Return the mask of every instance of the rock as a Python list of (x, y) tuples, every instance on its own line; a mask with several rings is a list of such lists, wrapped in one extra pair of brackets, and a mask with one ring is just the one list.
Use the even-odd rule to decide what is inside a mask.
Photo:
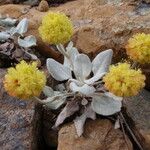
[(51, 110), (45, 107), (44, 109), (43, 122), (43, 133), (44, 139), (46, 143), (49, 148), (52, 147), (56, 148), (58, 143), (58, 132), (57, 130), (53, 130), (52, 128), (55, 122), (56, 115), (55, 114), (51, 112)]
[(105, 119), (106, 120), (100, 120), (98, 119), (94, 121), (90, 120), (88, 120), (85, 126), (85, 131), (83, 136), (79, 137), (77, 136), (75, 128), (73, 123), (65, 125), (59, 132), (58, 143), (58, 150), (129, 150), (133, 150), (132, 145), (128, 138), (127, 137), (128, 147), (124, 139), (123, 133), (118, 129), (115, 130), (114, 127), (110, 121)]
[(9, 4), (22, 4), (20, 3), (29, 5), (33, 6), (38, 4), (39, 2), (39, 0), (0, 0), (0, 5)]
[(8, 4), (13, 3), (13, 0), (0, 0), (0, 5)]
[(6, 16), (7, 15), (13, 18), (18, 18), (22, 16), (23, 15), (25, 14), (23, 12), (25, 8), (28, 8), (28, 6), (24, 5), (19, 5), (7, 4), (9, 5), (4, 5), (0, 6), (0, 13), (2, 16)]
[(40, 123), (41, 114), (39, 110), (38, 112), (39, 107), (36, 107), (35, 103), (31, 101), (22, 101), (16, 98), (11, 97), (4, 91), (2, 81), (3, 83), (3, 77), (5, 73), (5, 70), (1, 69), (0, 70), (0, 136), (1, 134), (0, 143), (0, 149), (4, 150), (21, 150), (26, 149), (33, 150), (37, 150), (40, 144), (40, 142), (41, 136), (39, 135), (41, 128), (40, 129), (41, 121)]
[(21, 3), (32, 6), (38, 6), (38, 4), (39, 4), (41, 0), (23, 0), (21, 1), (19, 0), (19, 3)]
[(150, 92), (143, 90), (139, 95), (131, 98), (126, 99), (125, 104), (127, 111), (127, 120), (130, 120), (130, 126), (134, 132), (138, 140), (143, 147), (144, 150), (149, 150), (150, 148)]
[[(76, 46), (77, 47), (81, 50), (86, 50), (87, 55), (88, 54), (92, 53), (94, 54), (98, 52), (96, 51), (99, 51), (102, 45), (102, 42), (101, 42), (97, 33), (95, 29), (91, 26), (86, 26), (88, 27), (82, 27), (81, 29), (77, 30), (75, 34), (74, 35)], [(86, 52), (84, 51), (83, 51), (84, 53)]]
[(144, 2), (149, 3), (150, 3), (150, 0), (143, 0)]
[(39, 11), (43, 12), (47, 12), (49, 9), (49, 5), (47, 1), (46, 0), (42, 0), (39, 5), (38, 8)]

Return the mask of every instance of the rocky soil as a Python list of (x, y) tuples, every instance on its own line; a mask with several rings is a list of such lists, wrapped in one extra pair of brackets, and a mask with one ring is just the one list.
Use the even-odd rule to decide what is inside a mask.
[[(5, 15), (7, 14), (11, 17), (21, 19), (25, 17), (29, 19), (30, 22), (28, 34), (32, 34), (35, 35), (38, 41), (38, 45), (36, 49), (43, 55), (47, 57), (52, 57), (60, 61), (61, 61), (61, 55), (47, 44), (43, 43), (38, 34), (38, 28), (41, 22), (42, 17), (46, 14), (47, 11), (58, 11), (63, 12), (70, 17), (74, 24), (75, 31), (72, 40), (80, 51), (88, 54), (91, 58), (101, 51), (107, 49), (112, 48), (114, 52), (113, 63), (117, 62), (127, 57), (125, 53), (125, 46), (128, 40), (134, 33), (141, 32), (150, 33), (150, 1), (134, 0), (74, 0), (58, 6), (48, 8), (48, 5), (40, 5), (36, 7), (32, 7), (28, 5), (21, 5), (9, 4), (0, 6), (0, 14)], [(0, 145), (0, 149), (38, 149), (40, 141), (40, 136), (43, 136), (48, 147), (55, 147), (57, 144), (57, 131), (51, 131), (51, 120), (53, 120), (55, 116), (48, 110), (44, 110), (44, 115), (41, 114), (36, 105), (32, 102), (18, 101), (17, 99), (9, 97), (4, 91), (2, 87), (2, 80), (5, 70), (1, 68), (0, 73), (0, 131), (1, 135)], [(99, 150), (118, 150), (122, 150), (133, 149), (131, 142), (128, 137), (126, 142), (121, 131), (118, 129), (114, 131), (112, 123), (108, 120), (97, 120), (96, 122), (90, 121), (87, 122), (84, 136), (80, 138), (77, 138), (73, 124), (68, 124), (62, 127), (58, 134), (58, 150), (78, 150), (82, 149)], [(127, 111), (127, 118), (138, 139), (145, 150), (150, 150), (150, 112), (149, 108), (150, 104), (150, 92), (145, 91), (138, 96), (126, 101)], [(143, 70), (147, 77), (146, 89), (150, 90), (150, 65), (142, 66)], [(4, 1), (0, 0), (0, 4), (4, 4), (4, 2), (12, 3), (12, 1)], [(43, 130), (41, 135), (41, 131), (40, 124)], [(39, 123), (43, 121), (43, 124)]]

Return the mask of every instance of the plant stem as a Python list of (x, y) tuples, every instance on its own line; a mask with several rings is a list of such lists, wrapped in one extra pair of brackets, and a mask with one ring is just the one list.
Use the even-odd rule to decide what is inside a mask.
[(130, 150), (130, 149), (127, 138), (125, 132), (125, 130), (123, 124), (122, 119), (118, 119), (120, 120), (121, 127), (123, 132), (124, 138), (128, 148), (128, 150)]
[(127, 128), (135, 142), (138, 146), (140, 150), (144, 150), (141, 145), (138, 141), (131, 129), (126, 121), (126, 120), (123, 115), (121, 111), (120, 114), (120, 116), (125, 124)]
[(133, 62), (132, 67), (134, 69), (136, 69), (138, 65), (138, 63), (137, 62)]
[(69, 58), (69, 56), (66, 52), (62, 44), (58, 44), (57, 47), (60, 53), (61, 52), (68, 60)]
[(32, 98), (42, 104), (44, 104), (55, 101), (57, 99), (60, 97), (67, 97), (72, 96), (75, 94), (73, 93), (66, 93), (64, 94), (53, 96), (52, 95), (51, 99), (48, 99), (48, 98), (44, 100), (41, 100), (41, 99), (37, 97), (34, 97)]
[[(70, 57), (66, 52), (62, 44), (58, 44), (57, 47), (60, 52), (65, 56), (63, 57), (66, 57), (70, 63), (73, 73), (74, 71), (74, 66), (72, 61)], [(75, 74), (76, 79), (80, 80), (78, 76)]]
[(70, 57), (66, 52), (62, 44), (58, 44), (57, 46), (59, 50), (64, 56), (65, 57), (68, 59), (72, 68), (73, 71), (74, 69), (74, 68), (72, 60), (71, 61)]

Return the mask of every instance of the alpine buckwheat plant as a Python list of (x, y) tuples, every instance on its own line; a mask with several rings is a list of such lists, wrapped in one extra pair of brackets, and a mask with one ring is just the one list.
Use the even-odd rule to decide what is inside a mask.
[[(60, 63), (51, 58), (47, 58), (46, 64), (49, 74), (60, 83), (55, 87), (44, 86), (46, 81), (44, 74), (37, 69), (35, 64), (29, 65), (22, 61), (15, 69), (9, 69), (4, 81), (5, 88), (11, 96), (16, 96), (21, 98), (32, 97), (42, 104), (53, 110), (61, 110), (59, 115), (57, 117), (54, 127), (57, 127), (63, 123), (68, 117), (73, 116), (72, 119), (75, 125), (78, 136), (82, 135), (84, 131), (84, 125), (87, 118), (96, 119), (96, 114), (104, 116), (109, 116), (117, 113), (121, 111), (122, 103), (124, 97), (133, 96), (137, 95), (144, 86), (145, 77), (142, 73), (140, 69), (135, 68), (132, 64), (126, 62), (124, 63), (119, 63), (115, 65), (111, 65), (113, 50), (109, 49), (101, 52), (92, 60), (86, 55), (82, 53), (79, 53), (78, 49), (74, 47), (73, 43), (70, 39), (73, 33), (73, 26), (68, 17), (60, 13), (49, 13), (42, 19), (42, 24), (39, 28), (39, 32), (44, 42), (51, 44), (55, 44), (57, 49), (64, 57), (64, 62)], [(150, 50), (149, 43), (149, 35), (139, 34), (129, 40), (127, 47), (127, 52), (130, 58), (138, 62), (145, 63), (145, 62), (149, 63), (150, 58), (149, 51)], [(43, 100), (37, 97), (43, 88), (46, 98)], [(69, 41), (70, 41), (66, 47), (62, 46)], [(17, 88), (14, 92), (12, 86)], [(20, 75), (24, 76), (23, 79)]]

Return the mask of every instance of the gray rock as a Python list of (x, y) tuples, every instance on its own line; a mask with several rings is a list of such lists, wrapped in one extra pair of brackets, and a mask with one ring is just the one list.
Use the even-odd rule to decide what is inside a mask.
[(134, 132), (134, 133), (136, 136), (141, 145), (144, 147), (144, 150), (149, 150), (150, 148), (150, 92), (143, 90), (139, 95), (131, 98), (128, 98), (125, 102), (126, 110), (127, 108), (128, 121), (130, 121), (130, 126)]
[(16, 98), (10, 97), (5, 91), (3, 87), (3, 77), (5, 73), (5, 70), (1, 69), (0, 70), (0, 136), (1, 134), (0, 143), (0, 149), (3, 150), (37, 150), (38, 148), (40, 136), (39, 137), (40, 127), (40, 114), (34, 102), (30, 101), (23, 101)]

